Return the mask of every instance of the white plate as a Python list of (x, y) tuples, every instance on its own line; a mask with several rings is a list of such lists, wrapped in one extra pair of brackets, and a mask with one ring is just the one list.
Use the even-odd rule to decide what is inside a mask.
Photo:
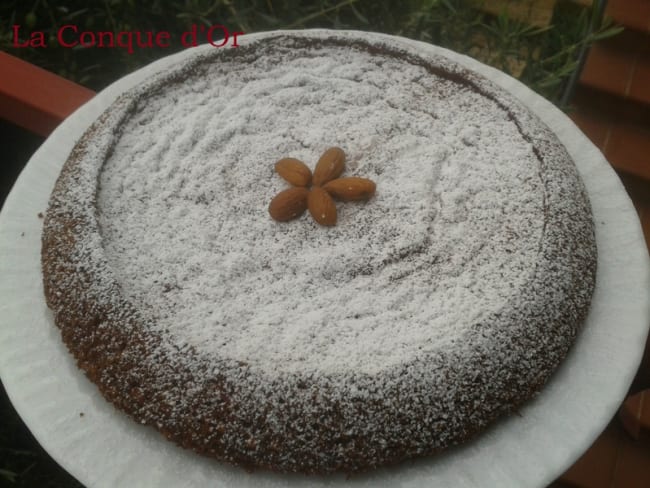
[[(264, 472), (250, 473), (192, 454), (163, 439), (155, 430), (138, 425), (104, 401), (96, 388), (77, 368), (63, 344), (44, 301), (40, 265), (41, 220), (36, 214), (45, 211), (52, 186), (75, 141), (118, 94), (191, 54), (187, 51), (162, 59), (116, 82), (68, 118), (31, 158), (6, 201), (0, 217), (0, 375), (13, 404), (38, 441), (69, 472), (86, 485), (94, 487), (198, 487), (217, 486), (238, 487), (323, 486), (386, 487), (543, 487), (553, 481), (589, 447), (618, 409), (639, 365), (650, 323), (650, 263), (637, 215), (617, 176), (601, 154), (562, 112), (515, 80), (469, 58), (426, 44), (405, 39), (389, 38), (412, 49), (444, 55), (486, 76), (521, 100), (554, 130), (575, 160), (589, 192), (595, 218), (598, 255), (597, 285), (589, 317), (570, 354), (540, 395), (521, 409), (520, 414), (503, 420), (475, 440), (442, 455), (347, 480), (342, 476), (322, 478), (277, 475)], [(270, 35), (262, 33), (242, 37), (240, 43)], [(388, 35), (364, 34), (369, 41), (386, 39)]]

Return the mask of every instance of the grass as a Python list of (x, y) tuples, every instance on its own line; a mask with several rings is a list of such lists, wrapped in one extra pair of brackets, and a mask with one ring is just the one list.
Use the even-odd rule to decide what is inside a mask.
[[(271, 29), (321, 27), (369, 30), (400, 35), (433, 43), (466, 53), (513, 75), (544, 96), (559, 104), (567, 90), (567, 82), (578, 65), (578, 54), (596, 40), (614, 35), (621, 30), (601, 21), (591, 11), (566, 2), (560, 3), (549, 28), (536, 28), (514, 21), (504, 14), (491, 16), (461, 0), (319, 0), (154, 0), (150, 2), (138, 2), (134, 0), (103, 0), (99, 1), (71, 0), (56, 3), (52, 0), (10, 0), (0, 3), (0, 48), (84, 85), (97, 90), (139, 67), (182, 48), (178, 41), (167, 49), (141, 49), (130, 55), (123, 49), (62, 48), (56, 41), (56, 32), (62, 25), (74, 24), (85, 30), (134, 31), (168, 31), (176, 39), (193, 24), (209, 26), (217, 23), (247, 33)], [(29, 433), (1, 388), (0, 395), (0, 486), (16, 487), (75, 488), (81, 485), (53, 462)], [(37, 30), (45, 32), (48, 47), (39, 49), (18, 49), (13, 47), (12, 27), (19, 23), (26, 33)], [(23, 135), (13, 136), (9, 127), (0, 126), (4, 149), (7, 142), (27, 137)], [(26, 161), (36, 142), (30, 138), (26, 155), (11, 155), (6, 159)]]

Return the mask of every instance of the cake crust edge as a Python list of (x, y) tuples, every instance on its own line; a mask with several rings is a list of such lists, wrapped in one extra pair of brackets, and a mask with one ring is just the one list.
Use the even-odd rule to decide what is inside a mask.
[[(386, 396), (399, 399), (407, 395), (428, 398), (435, 406), (401, 409), (387, 403), (374, 400), (338, 404), (326, 395), (329, 381), (312, 379), (310, 387), (305, 385), (306, 378), (298, 378), (281, 389), (294, 392), (297, 401), (284, 406), (285, 432), (268, 432), (259, 411), (251, 411), (242, 404), (252, 392), (241, 392), (232, 381), (253, 374), (244, 366), (231, 378), (232, 365), (224, 365), (223, 374), (205, 373), (209, 379), (194, 392), (186, 386), (195, 383), (194, 373), (169, 357), (165, 371), (153, 371), (142, 358), (164, 354), (146, 332), (138, 311), (124, 298), (109, 272), (97, 287), (97, 271), (84, 265), (94, 259), (83, 255), (85, 247), (78, 240), (89, 232), (101, 240), (94, 211), (78, 214), (67, 203), (72, 188), (89, 183), (89, 175), (80, 172), (79, 163), (97, 148), (91, 148), (96, 127), (117, 123), (131, 111), (150, 85), (160, 83), (159, 79), (122, 97), (88, 130), (74, 148), (57, 181), (45, 219), (42, 243), (42, 264), (46, 300), (65, 343), (86, 375), (96, 384), (104, 397), (137, 421), (154, 426), (168, 438), (194, 451), (245, 467), (312, 474), (335, 472), (357, 472), (415, 457), (429, 455), (472, 438), (503, 414), (513, 412), (540, 390), (567, 353), (588, 312), (596, 271), (596, 254), (593, 224), (587, 194), (569, 155), (549, 128), (493, 85), (477, 75), (450, 62), (440, 71), (499, 101), (535, 147), (547, 191), (545, 231), (540, 252), (542, 262), (527, 285), (531, 292), (521, 303), (513, 304), (512, 315), (498, 313), (475, 325), (466, 340), (472, 344), (471, 335), (493, 334), (499, 323), (517, 328), (511, 337), (492, 337), (488, 344), (509, 339), (511, 355), (489, 360), (480, 377), (471, 377), (464, 372), (452, 372), (445, 380), (456, 384), (455, 391), (481, 390), (474, 398), (452, 398), (438, 403), (426, 389), (440, 385), (411, 385), (401, 382), (399, 370), (386, 380)], [(416, 429), (415, 424), (426, 425), (400, 443), (397, 435), (392, 439), (375, 426), (390, 423), (406, 432)], [(558, 293), (569, 298), (551, 312), (535, 295), (539, 293)], [(202, 55), (163, 77), (168, 82), (182, 79), (182, 74), (197, 67), (206, 56)], [(356, 45), (383, 54), (400, 52), (395, 46), (369, 44), (357, 36)], [(167, 402), (169, 397), (185, 397), (187, 406), (181, 415)], [(315, 395), (317, 399), (310, 422), (299, 407)], [(537, 330), (551, 329), (551, 343), (540, 348)], [(455, 364), (456, 357), (423, 358), (436, 365)], [(469, 351), (478, 361), (495, 353), (492, 349)], [(282, 35), (266, 37), (265, 42), (290, 42), (296, 40)], [(296, 36), (310, 43), (328, 42), (308, 35)], [(494, 386), (489, 391), (476, 387), (487, 382)], [(350, 420), (375, 428), (349, 426)], [(413, 61), (424, 62), (417, 54), (407, 53)], [(329, 42), (348, 43), (344, 35)], [(428, 367), (424, 364), (408, 364), (404, 368)], [(448, 425), (463, 425), (449, 434)], [(434, 417), (444, 411), (449, 418)], [(295, 446), (285, 453), (282, 446)], [(523, 370), (521, 364), (535, 365)], [(270, 391), (278, 385), (265, 385)], [(389, 437), (383, 445), (380, 436)]]

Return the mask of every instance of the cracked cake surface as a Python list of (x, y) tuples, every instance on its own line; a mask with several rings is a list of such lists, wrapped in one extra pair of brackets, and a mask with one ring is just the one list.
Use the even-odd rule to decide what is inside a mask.
[[(392, 37), (355, 32), (306, 32), (261, 35), (233, 50), (202, 50), (119, 97), (76, 144), (56, 184), (45, 219), (42, 254), (46, 298), (67, 346), (102, 394), (119, 408), (183, 446), (243, 466), (302, 473), (353, 472), (432, 453), (467, 440), (538, 392), (568, 351), (586, 315), (594, 286), (596, 251), (588, 199), (572, 161), (553, 133), (507, 93), (444, 57), (415, 49)], [(272, 171), (274, 162), (290, 156), (312, 164), (325, 149), (334, 145), (346, 149), (346, 176), (362, 175), (378, 183), (376, 194), (369, 202), (338, 206), (338, 225), (324, 229), (306, 216), (284, 224), (268, 218), (267, 202), (288, 185)]]

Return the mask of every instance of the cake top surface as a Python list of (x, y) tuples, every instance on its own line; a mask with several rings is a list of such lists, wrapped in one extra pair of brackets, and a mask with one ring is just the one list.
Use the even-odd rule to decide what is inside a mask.
[[(236, 464), (307, 473), (360, 470), (434, 452), (467, 439), (535, 394), (563, 359), (587, 313), (595, 280), (596, 251), (589, 203), (574, 164), (553, 133), (507, 93), (441, 55), (396, 38), (362, 33), (317, 32), (254, 34), (235, 51), (199, 51), (119, 97), (79, 140), (64, 167), (51, 197), (42, 235), (45, 296), (69, 348), (106, 397), (141, 422), (152, 425), (182, 445)], [(266, 210), (273, 196), (289, 185), (274, 172), (275, 161), (289, 156), (303, 160), (313, 169), (318, 157), (330, 146), (340, 146), (348, 153), (346, 175), (373, 179), (378, 189), (370, 202), (339, 203), (336, 227), (321, 227), (307, 216), (284, 224), (272, 220)]]
[[(147, 95), (123, 124), (99, 176), (97, 211), (107, 259), (127, 298), (147, 314), (151, 324), (175, 350), (193, 349), (208, 356), (244, 362), (270, 375), (299, 371), (333, 374), (350, 371), (374, 374), (432, 351), (466, 347), (460, 340), (469, 328), (516, 296), (534, 269), (543, 228), (543, 190), (538, 159), (505, 109), (470, 87), (428, 72), (425, 67), (386, 55), (335, 45), (315, 49), (295, 47), (244, 62), (225, 59)], [(339, 145), (348, 153), (344, 176), (364, 176), (377, 182), (377, 195), (365, 204), (338, 204), (339, 222), (335, 228), (322, 228), (306, 217), (287, 223), (271, 221), (266, 210), (271, 197), (288, 185), (272, 171), (275, 160), (295, 156), (312, 168), (325, 147)]]

